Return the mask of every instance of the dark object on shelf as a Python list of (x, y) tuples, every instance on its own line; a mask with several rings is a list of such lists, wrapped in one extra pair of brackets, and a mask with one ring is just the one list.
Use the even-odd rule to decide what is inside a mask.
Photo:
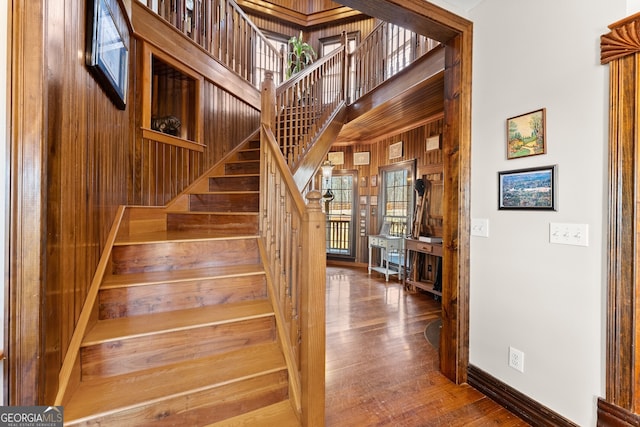
[(181, 126), (181, 122), (176, 116), (168, 115), (170, 116), (158, 117), (153, 117), (151, 120), (151, 129), (164, 133), (169, 134), (175, 136), (179, 136)]

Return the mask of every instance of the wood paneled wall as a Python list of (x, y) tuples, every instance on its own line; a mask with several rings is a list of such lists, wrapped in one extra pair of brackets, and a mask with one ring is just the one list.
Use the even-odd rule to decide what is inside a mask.
[[(31, 244), (31, 255), (18, 247), (12, 254), (12, 263), (19, 266), (10, 284), (12, 311), (10, 338), (15, 352), (10, 355), (10, 405), (48, 404), (53, 401), (58, 379), (58, 374), (106, 238), (118, 206), (126, 204), (163, 205), (256, 129), (259, 123), (259, 111), (223, 89), (225, 82), (203, 81), (204, 152), (199, 153), (141, 138), (140, 131), (140, 87), (138, 58), (139, 42), (130, 36), (128, 23), (123, 18), (117, 24), (130, 50), (128, 106), (121, 111), (111, 102), (85, 65), (85, 7), (79, 7), (76, 0), (64, 0), (25, 7), (22, 1), (16, 1), (12, 10), (15, 29), (20, 29), (20, 35), (15, 37), (12, 61), (16, 64), (11, 82), (17, 98), (34, 100), (11, 106), (14, 110), (30, 108), (28, 112), (12, 117), (12, 125), (16, 130), (12, 143), (16, 155), (25, 156), (14, 160), (12, 175), (12, 192), (20, 202), (12, 202), (12, 229), (16, 234), (13, 239), (28, 244), (25, 233), (33, 234), (34, 241), (41, 242), (42, 250)], [(108, 0), (113, 7), (123, 6), (130, 10), (130, 0)], [(22, 200), (28, 200), (30, 215), (38, 217), (28, 223)], [(41, 139), (27, 139), (24, 134), (42, 135)]]
[[(426, 151), (426, 139), (431, 136), (443, 134), (443, 119), (438, 119), (417, 128), (373, 142), (364, 142), (348, 146), (342, 146), (334, 147), (331, 151), (344, 151), (344, 165), (336, 166), (334, 170), (356, 170), (358, 175), (358, 196), (369, 196), (368, 199), (365, 236), (361, 236), (359, 225), (360, 218), (358, 215), (356, 234), (356, 262), (364, 263), (368, 262), (368, 241), (366, 235), (379, 233), (379, 209), (376, 209), (376, 215), (372, 215), (370, 200), (370, 196), (378, 194), (380, 187), (379, 171), (381, 167), (410, 160), (416, 160), (416, 174), (418, 178), (425, 176), (431, 180), (442, 180), (442, 149)], [(357, 152), (370, 152), (370, 165), (363, 165), (353, 166), (353, 155)], [(403, 141), (403, 156), (395, 159), (389, 159), (389, 146), (400, 141)], [(371, 176), (377, 176), (377, 186), (371, 186)], [(362, 177), (366, 177), (366, 186), (360, 186), (360, 182)], [(358, 212), (363, 207), (359, 205)]]
[[(206, 78), (203, 84), (203, 100), (202, 111), (204, 130), (202, 143), (205, 147), (202, 153), (185, 148), (159, 142), (143, 137), (138, 125), (136, 135), (130, 147), (132, 167), (131, 171), (129, 204), (139, 205), (164, 206), (203, 173), (259, 127), (259, 111), (249, 105)], [(139, 108), (136, 113), (137, 123), (141, 123), (141, 112)], [(139, 86), (144, 81), (140, 78), (135, 84)]]
[[(329, 37), (340, 36), (344, 30), (346, 33), (356, 32), (360, 33), (360, 40), (363, 40), (373, 29), (378, 21), (372, 18), (365, 17), (351, 22), (342, 23), (339, 25), (328, 25), (313, 29), (309, 31), (303, 29), (303, 37), (319, 54), (320, 40)], [(250, 18), (260, 29), (288, 36), (299, 35), (300, 28), (289, 24), (273, 21), (264, 17), (249, 14)]]
[[(128, 145), (132, 135), (131, 106), (123, 111), (114, 106), (85, 66), (83, 56), (77, 53), (85, 51), (85, 7), (79, 7), (76, 1), (67, 0), (63, 2), (48, 3), (45, 21), (48, 28), (45, 42), (48, 71), (45, 82), (46, 172), (45, 202), (46, 206), (46, 235), (42, 236), (46, 243), (44, 290), (44, 331), (46, 391), (40, 404), (52, 402), (60, 366), (80, 312), (105, 239), (118, 206), (127, 202)], [(129, 41), (127, 24), (123, 19), (117, 23), (128, 45)], [(111, 7), (118, 8), (118, 1), (110, 0)]]

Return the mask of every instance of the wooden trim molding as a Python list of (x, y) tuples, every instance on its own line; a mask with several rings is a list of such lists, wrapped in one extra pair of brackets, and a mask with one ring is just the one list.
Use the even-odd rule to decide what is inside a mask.
[(484, 371), (472, 365), (469, 365), (467, 378), (469, 384), (499, 404), (503, 406), (525, 421), (532, 425), (539, 426), (578, 427), (577, 425), (548, 408), (511, 387)]
[(636, 426), (640, 426), (640, 415), (631, 413), (627, 410), (609, 402), (603, 399), (598, 399), (598, 426), (632, 427)]
[(10, 310), (8, 322), (8, 404), (13, 406), (36, 405), (41, 403), (44, 395), (44, 387), (39, 386), (44, 379), (44, 337), (32, 331), (42, 331), (44, 313), (39, 309), (43, 306), (44, 248), (46, 199), (44, 195), (46, 186), (45, 159), (47, 135), (46, 117), (47, 87), (47, 60), (45, 47), (47, 19), (47, 2), (14, 1), (11, 19), (13, 31), (11, 50), (11, 118), (11, 167), (10, 210), (9, 214), (10, 232), (9, 299), (7, 303)]
[(640, 380), (636, 372), (640, 364), (635, 343), (640, 330), (638, 323), (640, 282), (636, 266), (638, 262), (638, 209), (636, 201), (640, 195), (637, 184), (640, 172), (637, 160), (640, 105), (640, 13), (609, 26), (611, 32), (601, 37), (601, 63), (609, 65), (610, 87), (609, 145), (608, 150), (609, 175), (607, 300), (606, 375), (606, 397), (598, 402), (598, 426), (616, 426), (639, 425), (640, 399)]
[(605, 64), (617, 59), (639, 52), (640, 52), (640, 13), (610, 25), (611, 32), (601, 36), (601, 63)]

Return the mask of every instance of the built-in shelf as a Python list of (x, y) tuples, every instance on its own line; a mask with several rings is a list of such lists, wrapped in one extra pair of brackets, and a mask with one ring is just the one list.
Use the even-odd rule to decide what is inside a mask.
[(204, 78), (192, 69), (147, 43), (143, 43), (143, 79), (142, 121), (141, 125), (143, 137), (166, 143), (200, 151), (204, 148), (202, 144), (202, 117), (201, 105), (202, 89)]

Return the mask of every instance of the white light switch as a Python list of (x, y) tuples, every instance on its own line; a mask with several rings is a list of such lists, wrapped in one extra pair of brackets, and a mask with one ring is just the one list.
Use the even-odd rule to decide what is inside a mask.
[(588, 224), (558, 223), (550, 223), (549, 234), (549, 239), (550, 243), (571, 245), (584, 246), (588, 246)]
[(489, 237), (489, 220), (482, 218), (474, 218), (471, 222), (471, 235), (474, 236), (485, 237)]

